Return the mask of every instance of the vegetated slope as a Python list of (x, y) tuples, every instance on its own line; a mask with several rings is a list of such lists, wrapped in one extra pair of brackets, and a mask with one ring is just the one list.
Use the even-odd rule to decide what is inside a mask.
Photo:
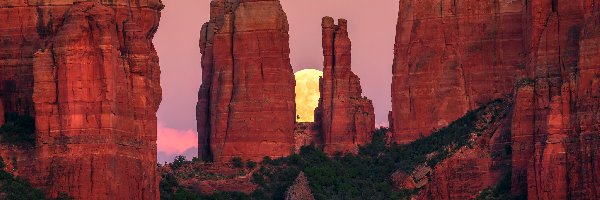
[(301, 148), (300, 153), (283, 158), (272, 160), (267, 157), (253, 170), (246, 170), (246, 176), (251, 176), (250, 181), (259, 186), (252, 193), (226, 192), (217, 192), (207, 196), (201, 195), (190, 186), (181, 186), (182, 181), (188, 183), (190, 179), (198, 179), (199, 177), (186, 177), (186, 173), (181, 173), (178, 169), (184, 169), (186, 165), (199, 165), (199, 162), (179, 161), (164, 167), (171, 169), (163, 172), (161, 184), (161, 198), (167, 199), (284, 199), (286, 191), (293, 183), (300, 172), (304, 172), (308, 180), (312, 193), (316, 199), (397, 199), (408, 198), (419, 190), (395, 188), (390, 177), (393, 173), (399, 171), (409, 173), (419, 166), (426, 165), (433, 167), (445, 159), (453, 155), (460, 149), (473, 147), (477, 137), (484, 136), (484, 132), (496, 127), (498, 121), (505, 118), (510, 109), (510, 102), (506, 100), (496, 100), (475, 110), (471, 111), (445, 128), (438, 130), (433, 134), (406, 145), (386, 144), (386, 128), (378, 129), (374, 134), (373, 141), (369, 144), (360, 148), (358, 155), (348, 154), (338, 154), (331, 157), (313, 145)]

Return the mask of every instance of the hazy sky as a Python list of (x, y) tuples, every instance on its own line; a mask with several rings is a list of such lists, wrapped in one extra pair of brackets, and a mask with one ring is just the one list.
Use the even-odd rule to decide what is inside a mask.
[[(284, 10), (287, 14), (290, 27), (291, 63), (295, 71), (309, 68), (321, 70), (323, 60), (321, 42), (321, 17), (326, 16), (337, 18), (344, 18), (348, 20), (350, 37), (352, 41), (352, 70), (360, 77), (364, 95), (373, 100), (376, 113), (376, 124), (387, 124), (387, 115), (391, 107), (390, 95), (391, 73), (396, 22), (398, 13), (398, 0), (281, 0)], [(162, 72), (161, 83), (163, 90), (163, 100), (158, 113), (159, 128), (158, 135), (159, 161), (171, 160), (172, 155), (184, 154), (189, 157), (196, 156), (196, 134), (195, 107), (197, 99), (197, 92), (201, 82), (201, 68), (200, 63), (201, 57), (198, 46), (199, 34), (202, 24), (209, 19), (209, 0), (162, 0), (166, 7), (163, 11), (160, 26), (154, 40), (155, 46), (158, 52)]]

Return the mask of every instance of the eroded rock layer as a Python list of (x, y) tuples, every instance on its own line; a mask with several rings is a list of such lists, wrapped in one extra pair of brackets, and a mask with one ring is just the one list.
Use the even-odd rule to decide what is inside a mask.
[(527, 44), (531, 51), (527, 68), (531, 79), (520, 84), (515, 93), (517, 105), (513, 117), (513, 168), (512, 191), (513, 195), (527, 195), (529, 199), (600, 199), (600, 185), (599, 168), (600, 118), (600, 49), (597, 44), (600, 43), (600, 21), (596, 2), (580, 0), (571, 2), (551, 1), (528, 1), (527, 20), (528, 25)]
[[(525, 196), (529, 199), (600, 199), (599, 177), (598, 173), (600, 133), (600, 46), (600, 18), (598, 2), (582, 0), (568, 1), (534, 1), (460, 2), (401, 1), (394, 71), (392, 120), (396, 142), (407, 142), (416, 139), (416, 133), (425, 132), (455, 118), (454, 113), (462, 113), (489, 97), (512, 94), (514, 102), (510, 122), (510, 141), (511, 179), (511, 196)], [(473, 185), (491, 185), (489, 179), (481, 179), (469, 185), (459, 186), (474, 177), (494, 172), (495, 168), (485, 169), (490, 157), (494, 159), (494, 153), (479, 150), (459, 158), (453, 156), (435, 167), (433, 179), (419, 196), (432, 199), (474, 198), (481, 188), (474, 189)], [(457, 59), (461, 69), (454, 76), (453, 67), (434, 64), (439, 52), (443, 52), (444, 64), (452, 63)], [(432, 78), (451, 76), (457, 77), (447, 79), (458, 82), (438, 85), (427, 83)], [(425, 47), (433, 49), (429, 58)], [(498, 135), (506, 135), (502, 132), (493, 134), (492, 139)], [(447, 103), (457, 110), (448, 110)], [(453, 192), (450, 183), (458, 186)], [(442, 72), (440, 76), (428, 76)], [(433, 112), (424, 112), (425, 107)], [(470, 22), (468, 27), (462, 22)], [(480, 45), (473, 43), (474, 38)]]
[(409, 0), (400, 2), (400, 8), (396, 39), (392, 89), (392, 113), (390, 119), (393, 126), (394, 140), (400, 143), (406, 143), (431, 134), (432, 130), (444, 127), (467, 112), (494, 99), (510, 93), (515, 82), (524, 76), (525, 58), (527, 51), (523, 45), (524, 37), (523, 17), (524, 5), (522, 0), (478, 1), (474, 0), (458, 1)]
[[(510, 106), (504, 105), (499, 105), (496, 111), (486, 112), (483, 117), (485, 120), (480, 121), (477, 125), (481, 131), (471, 134), (472, 147), (466, 146), (460, 149), (454, 154), (436, 165), (430, 177), (422, 178), (429, 181), (418, 195), (417, 199), (421, 199), (425, 200), (430, 199), (474, 199), (479, 195), (482, 190), (493, 187), (507, 175), (510, 171), (511, 158), (510, 155)], [(486, 122), (493, 122), (487, 125)]]
[(278, 0), (212, 0), (211, 5), (211, 20), (202, 27), (200, 43), (202, 57), (203, 82), (198, 95), (197, 115), (199, 138), (199, 153), (205, 160), (213, 157), (215, 161), (228, 161), (233, 157), (241, 157), (245, 159), (261, 160), (265, 156), (277, 157), (289, 155), (292, 151), (295, 122), (295, 82), (289, 58), (289, 39), (287, 18)]
[(359, 77), (351, 71), (351, 43), (347, 29), (347, 21), (343, 19), (339, 20), (336, 26), (332, 17), (324, 17), (322, 22), (324, 63), (323, 76), (320, 80), (320, 91), (321, 97), (319, 101), (319, 106), (316, 110), (316, 120), (320, 127), (325, 152), (332, 154), (336, 152), (357, 152), (358, 146), (370, 142), (372, 134), (375, 128), (375, 116), (372, 101), (362, 96), (362, 91)]
[(67, 0), (62, 1), (30, 0), (10, 0), (0, 3), (0, 17), (4, 23), (0, 23), (0, 47), (0, 76), (2, 100), (5, 106), (5, 112), (14, 112), (35, 116), (36, 128), (36, 143), (32, 150), (27, 150), (27, 159), (17, 158), (19, 162), (28, 161), (27, 167), (19, 167), (18, 174), (27, 179), (36, 187), (42, 188), (51, 198), (63, 193), (77, 199), (158, 199), (158, 183), (156, 169), (156, 112), (161, 99), (158, 58), (151, 41), (158, 26), (162, 5), (160, 0), (107, 0), (89, 1)]

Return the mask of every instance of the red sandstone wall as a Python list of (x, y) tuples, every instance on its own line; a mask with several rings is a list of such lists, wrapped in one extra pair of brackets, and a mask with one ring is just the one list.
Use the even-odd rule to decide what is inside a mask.
[(322, 22), (324, 65), (323, 76), (320, 80), (320, 91), (321, 97), (315, 118), (318, 125), (320, 126), (325, 152), (332, 154), (336, 152), (357, 152), (359, 145), (363, 145), (371, 141), (372, 135), (375, 128), (375, 116), (372, 101), (362, 96), (362, 91), (359, 78), (351, 70), (351, 43), (347, 29), (347, 21), (343, 19), (339, 20), (336, 26), (332, 17), (325, 17)]
[(158, 181), (156, 171), (156, 112), (161, 99), (158, 59), (152, 43), (152, 37), (157, 29), (162, 5), (159, 0), (105, 0), (94, 2), (30, 0), (11, 0), (0, 2), (0, 18), (4, 23), (0, 23), (0, 40), (5, 41), (0, 49), (0, 88), (6, 112), (18, 112), (35, 116), (37, 129), (35, 147), (24, 156), (31, 167), (19, 167), (18, 174), (26, 178), (36, 187), (43, 188), (51, 197), (63, 192), (77, 199), (158, 199)]
[(295, 126), (295, 81), (289, 59), (289, 39), (287, 18), (279, 2), (275, 0), (243, 0), (239, 2), (227, 0), (211, 1), (211, 20), (203, 26), (200, 42), (201, 51), (203, 55), (202, 63), (203, 71), (203, 84), (200, 89), (197, 110), (199, 141), (199, 154), (205, 157), (212, 155), (215, 161), (228, 161), (233, 157), (239, 156), (245, 159), (261, 160), (265, 156), (277, 157), (289, 155), (292, 151), (293, 143), (293, 133)]
[[(599, 199), (598, 157), (600, 135), (598, 129), (600, 108), (600, 51), (597, 44), (600, 33), (598, 2), (583, 0), (567, 2), (559, 1), (503, 1), (493, 2), (469, 1), (465, 2), (435, 1), (401, 1), (397, 37), (392, 96), (393, 100), (393, 111), (390, 118), (394, 129), (395, 140), (402, 143), (415, 140), (420, 132), (427, 133), (432, 128), (441, 127), (484, 101), (514, 92), (514, 105), (511, 124), (512, 162), (512, 195), (527, 194), (529, 199)], [(447, 189), (448, 177), (440, 181), (433, 181), (428, 188)], [(453, 192), (435, 192), (441, 190), (427, 190), (430, 198), (444, 198)], [(449, 170), (436, 168), (437, 175)], [(477, 163), (486, 163), (484, 158)]]
[(520, 120), (513, 123), (523, 125), (513, 126), (513, 143), (519, 144), (519, 151), (515, 151), (513, 162), (513, 173), (520, 174), (513, 179), (513, 194), (528, 194), (528, 199), (600, 199), (598, 173), (598, 158), (600, 135), (598, 131), (600, 104), (599, 90), (600, 86), (600, 62), (597, 58), (600, 54), (599, 48), (595, 44), (599, 43), (600, 27), (598, 16), (597, 3), (589, 1), (559, 2), (530, 1), (527, 12), (529, 28), (527, 36), (528, 45), (531, 50), (528, 72), (534, 80), (516, 90), (517, 102), (520, 106), (513, 115)]
[(523, 9), (522, 0), (479, 1), (473, 0), (464, 1), (436, 0), (409, 0), (400, 2), (400, 8), (396, 39), (393, 69), (391, 125), (393, 124), (394, 140), (399, 143), (406, 143), (430, 134), (432, 130), (444, 127), (470, 110), (495, 99), (510, 93), (515, 82), (524, 76), (526, 50), (523, 45)]

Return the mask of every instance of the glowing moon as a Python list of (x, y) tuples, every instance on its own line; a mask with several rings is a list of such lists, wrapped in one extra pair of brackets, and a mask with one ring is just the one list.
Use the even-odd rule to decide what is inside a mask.
[(305, 69), (295, 73), (296, 84), (295, 88), (296, 96), (296, 111), (299, 118), (297, 118), (297, 122), (314, 122), (314, 109), (318, 106), (318, 102), (320, 97), (319, 86), (319, 78), (324, 75), (322, 71), (311, 69)]

